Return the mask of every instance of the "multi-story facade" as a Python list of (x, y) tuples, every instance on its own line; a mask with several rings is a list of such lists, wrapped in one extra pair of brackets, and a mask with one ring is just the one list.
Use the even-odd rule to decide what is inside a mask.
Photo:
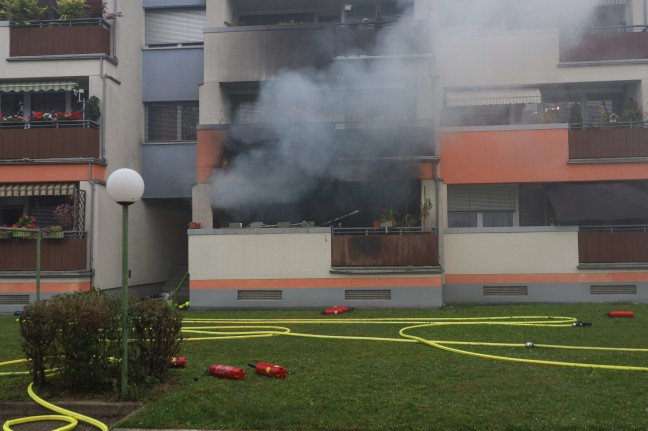
[[(89, 18), (78, 20), (59, 20), (20, 22), (0, 21), (0, 105), (3, 119), (0, 123), (0, 225), (12, 226), (23, 213), (35, 218), (39, 228), (56, 225), (63, 226), (64, 238), (42, 240), (40, 254), (40, 287), (41, 299), (56, 294), (93, 288), (110, 289), (121, 286), (121, 224), (120, 207), (107, 196), (104, 183), (112, 171), (124, 167), (141, 170), (144, 113), (142, 106), (141, 62), (144, 13), (139, 2), (115, 1), (106, 2), (106, 12), (121, 15), (116, 19)], [(186, 262), (186, 251), (176, 244), (183, 244), (187, 215), (173, 207), (162, 206), (156, 201), (144, 200), (131, 207), (130, 283), (143, 289), (166, 280), (174, 264)], [(0, 311), (13, 311), (35, 299), (36, 277), (36, 239), (4, 238), (0, 242)], [(96, 101), (100, 117), (83, 108)]]
[[(131, 214), (131, 285), (143, 287), (160, 285), (178, 265), (188, 264), (191, 306), (224, 308), (315, 307), (328, 305), (428, 307), (450, 303), (604, 301), (644, 301), (648, 299), (647, 184), (644, 116), (648, 95), (644, 73), (648, 52), (648, 2), (640, 0), (535, 1), (481, 0), (207, 0), (112, 1), (108, 8), (124, 15), (94, 30), (109, 34), (109, 47), (69, 52), (15, 53), (17, 27), (0, 22), (0, 55), (0, 103), (32, 112), (55, 102), (70, 111), (93, 94), (101, 99), (102, 117), (96, 122), (82, 120), (77, 128), (15, 129), (0, 123), (0, 152), (22, 132), (85, 133), (81, 142), (96, 143), (94, 153), (12, 153), (0, 156), (0, 204), (9, 219), (24, 210), (47, 220), (46, 210), (73, 198), (76, 218), (65, 239), (80, 242), (86, 259), (80, 264), (47, 272), (50, 293), (94, 286), (107, 289), (119, 286), (118, 208), (105, 194), (104, 181), (112, 170), (125, 166), (141, 171), (147, 188)], [(33, 270), (2, 267), (0, 289), (9, 296), (31, 291)], [(28, 138), (19, 148), (50, 140), (54, 134)], [(11, 240), (12, 248), (29, 243)]]

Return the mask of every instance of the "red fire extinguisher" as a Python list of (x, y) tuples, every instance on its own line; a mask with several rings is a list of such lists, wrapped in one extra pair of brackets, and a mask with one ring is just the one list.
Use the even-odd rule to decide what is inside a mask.
[(326, 315), (336, 315), (341, 314), (352, 311), (354, 309), (348, 306), (334, 306), (329, 308), (322, 311), (321, 314)]
[(215, 377), (232, 379), (237, 380), (243, 380), (245, 377), (245, 370), (241, 368), (226, 365), (216, 364), (212, 364), (208, 370), (209, 374)]
[(287, 371), (285, 367), (277, 365), (264, 362), (260, 362), (255, 365), (253, 364), (248, 364), (255, 369), (256, 373), (260, 375), (268, 376), (278, 378), (285, 378), (287, 374)]
[(634, 317), (634, 313), (633, 311), (621, 310), (617, 310), (615, 311), (611, 311), (608, 313), (606, 313), (607, 316), (611, 318), (615, 317), (622, 318), (632, 318)]
[(170, 368), (186, 368), (186, 357), (184, 356), (180, 356), (176, 357), (172, 357), (170, 360), (169, 364)]

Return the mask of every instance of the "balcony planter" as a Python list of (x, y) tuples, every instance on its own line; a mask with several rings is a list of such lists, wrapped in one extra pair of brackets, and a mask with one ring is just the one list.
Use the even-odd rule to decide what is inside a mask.
[(15, 238), (27, 239), (31, 239), (35, 238), (35, 234), (32, 232), (17, 231), (13, 231), (12, 236)]
[(0, 231), (0, 240), (3, 239), (10, 239), (12, 236), (12, 232), (10, 231)]
[(63, 239), (64, 237), (64, 232), (51, 232), (49, 233), (44, 233), (43, 236), (44, 239)]

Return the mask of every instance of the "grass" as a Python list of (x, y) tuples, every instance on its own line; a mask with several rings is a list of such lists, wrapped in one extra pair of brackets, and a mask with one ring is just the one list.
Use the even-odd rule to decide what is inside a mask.
[[(306, 430), (648, 430), (648, 372), (549, 366), (478, 358), (444, 351), (419, 343), (321, 339), (277, 336), (262, 338), (183, 342), (182, 352), (187, 358), (187, 369), (172, 370), (169, 382), (147, 393), (145, 408), (115, 426), (122, 427), (154, 428)], [(416, 329), (408, 333), (433, 340), (457, 340), (592, 346), (648, 348), (648, 305), (565, 304), (560, 305), (476, 306), (446, 307), (436, 310), (357, 310), (349, 314), (321, 318), (338, 321), (348, 318), (397, 317), (472, 317), (524, 315), (572, 316), (593, 323), (593, 327), (573, 328), (467, 325)], [(648, 366), (648, 352), (600, 351), (466, 345), (458, 348), (487, 354), (546, 360), (637, 366)], [(335, 325), (279, 324), (297, 332), (398, 338), (398, 330), (406, 325)], [(253, 312), (186, 312), (188, 318), (320, 318), (315, 311), (257, 311)], [(20, 357), (15, 317), (0, 316), (0, 362)], [(0, 376), (0, 400), (22, 399), (29, 378)], [(246, 368), (246, 379), (239, 381), (218, 379), (205, 375), (205, 370), (214, 362)], [(263, 361), (284, 365), (293, 373), (283, 380), (257, 376), (247, 364)], [(610, 319), (603, 315), (611, 309), (630, 309), (635, 311), (635, 319)]]

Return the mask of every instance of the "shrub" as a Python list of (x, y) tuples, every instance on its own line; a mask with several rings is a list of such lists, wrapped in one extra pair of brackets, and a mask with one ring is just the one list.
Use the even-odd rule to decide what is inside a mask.
[[(43, 384), (46, 380), (45, 369), (58, 369), (50, 381), (55, 387), (73, 392), (99, 392), (117, 388), (121, 372), (121, 303), (119, 298), (96, 290), (56, 296), (28, 307), (19, 317), (24, 353), (29, 359), (30, 370), (35, 384)], [(163, 380), (167, 372), (170, 358), (178, 353), (181, 340), (181, 317), (179, 312), (163, 301), (130, 299), (129, 316), (132, 326), (129, 337), (129, 389)]]
[(96, 96), (92, 96), (86, 101), (84, 111), (85, 117), (92, 121), (96, 121), (100, 118), (101, 114), (100, 105), (100, 99)]
[(87, 17), (85, 0), (57, 0), (56, 5), (56, 10), (60, 19), (78, 19)]
[(19, 22), (39, 19), (44, 14), (48, 7), (39, 7), (39, 0), (0, 0), (0, 9), (2, 9), (4, 15), (10, 20)]

